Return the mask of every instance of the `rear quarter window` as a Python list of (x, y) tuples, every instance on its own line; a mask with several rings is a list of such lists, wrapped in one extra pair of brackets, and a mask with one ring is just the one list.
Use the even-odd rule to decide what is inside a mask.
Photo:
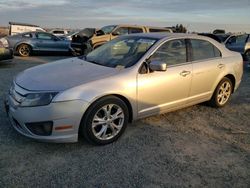
[(32, 34), (31, 33), (28, 33), (21, 36), (24, 38), (32, 38)]

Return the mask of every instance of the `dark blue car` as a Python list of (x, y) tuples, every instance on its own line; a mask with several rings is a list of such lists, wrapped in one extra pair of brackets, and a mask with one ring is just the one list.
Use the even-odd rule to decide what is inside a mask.
[(70, 41), (62, 39), (52, 34), (44, 32), (25, 32), (27, 33), (22, 33), (15, 35), (6, 37), (7, 41), (8, 39), (9, 46), (12, 50), (13, 48), (14, 53), (18, 53), (21, 56), (29, 56), (34, 52), (69, 52), (69, 49)]

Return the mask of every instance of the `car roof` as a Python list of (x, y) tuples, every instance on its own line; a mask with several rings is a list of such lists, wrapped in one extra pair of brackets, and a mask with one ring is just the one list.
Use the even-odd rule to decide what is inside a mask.
[(158, 39), (169, 38), (177, 38), (181, 37), (181, 38), (185, 37), (189, 38), (206, 39), (208, 39), (208, 37), (202, 36), (195, 34), (179, 33), (171, 33), (161, 32), (158, 32), (154, 33), (144, 33), (130, 34), (125, 36), (131, 36), (146, 37)]

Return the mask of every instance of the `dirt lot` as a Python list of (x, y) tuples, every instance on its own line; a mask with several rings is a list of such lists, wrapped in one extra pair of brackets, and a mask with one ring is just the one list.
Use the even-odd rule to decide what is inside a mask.
[(243, 81), (239, 89), (233, 96), (229, 105), (222, 109), (216, 109), (203, 105), (198, 105), (171, 113), (155, 116), (135, 122), (128, 127), (124, 135), (116, 143), (99, 147), (90, 145), (82, 139), (77, 143), (71, 144), (58, 144), (40, 143), (24, 137), (15, 132), (9, 123), (4, 111), (3, 100), (12, 79), (17, 73), (29, 67), (66, 57), (33, 57), (31, 58), (17, 58), (11, 63), (0, 64), (0, 151), (0, 187), (250, 187), (250, 70), (245, 70)]

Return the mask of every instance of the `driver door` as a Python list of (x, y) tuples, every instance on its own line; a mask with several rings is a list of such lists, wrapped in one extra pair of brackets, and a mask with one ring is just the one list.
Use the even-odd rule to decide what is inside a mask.
[(57, 42), (54, 37), (53, 35), (46, 33), (40, 32), (42, 33), (37, 33), (36, 35), (37, 41), (36, 43), (38, 48), (40, 49), (38, 50), (45, 51), (55, 51), (57, 49), (58, 45), (56, 42)]
[(138, 116), (142, 117), (170, 110), (184, 105), (187, 103), (187, 99), (189, 95), (191, 85), (192, 73), (192, 63), (188, 62), (186, 39), (176, 39), (174, 40), (168, 41), (161, 46), (151, 57), (149, 63), (153, 61), (159, 61), (167, 63), (167, 70), (163, 72), (155, 71), (156, 72), (149, 71), (146, 73), (138, 73), (137, 82), (138, 96), (137, 94), (138, 106)]

